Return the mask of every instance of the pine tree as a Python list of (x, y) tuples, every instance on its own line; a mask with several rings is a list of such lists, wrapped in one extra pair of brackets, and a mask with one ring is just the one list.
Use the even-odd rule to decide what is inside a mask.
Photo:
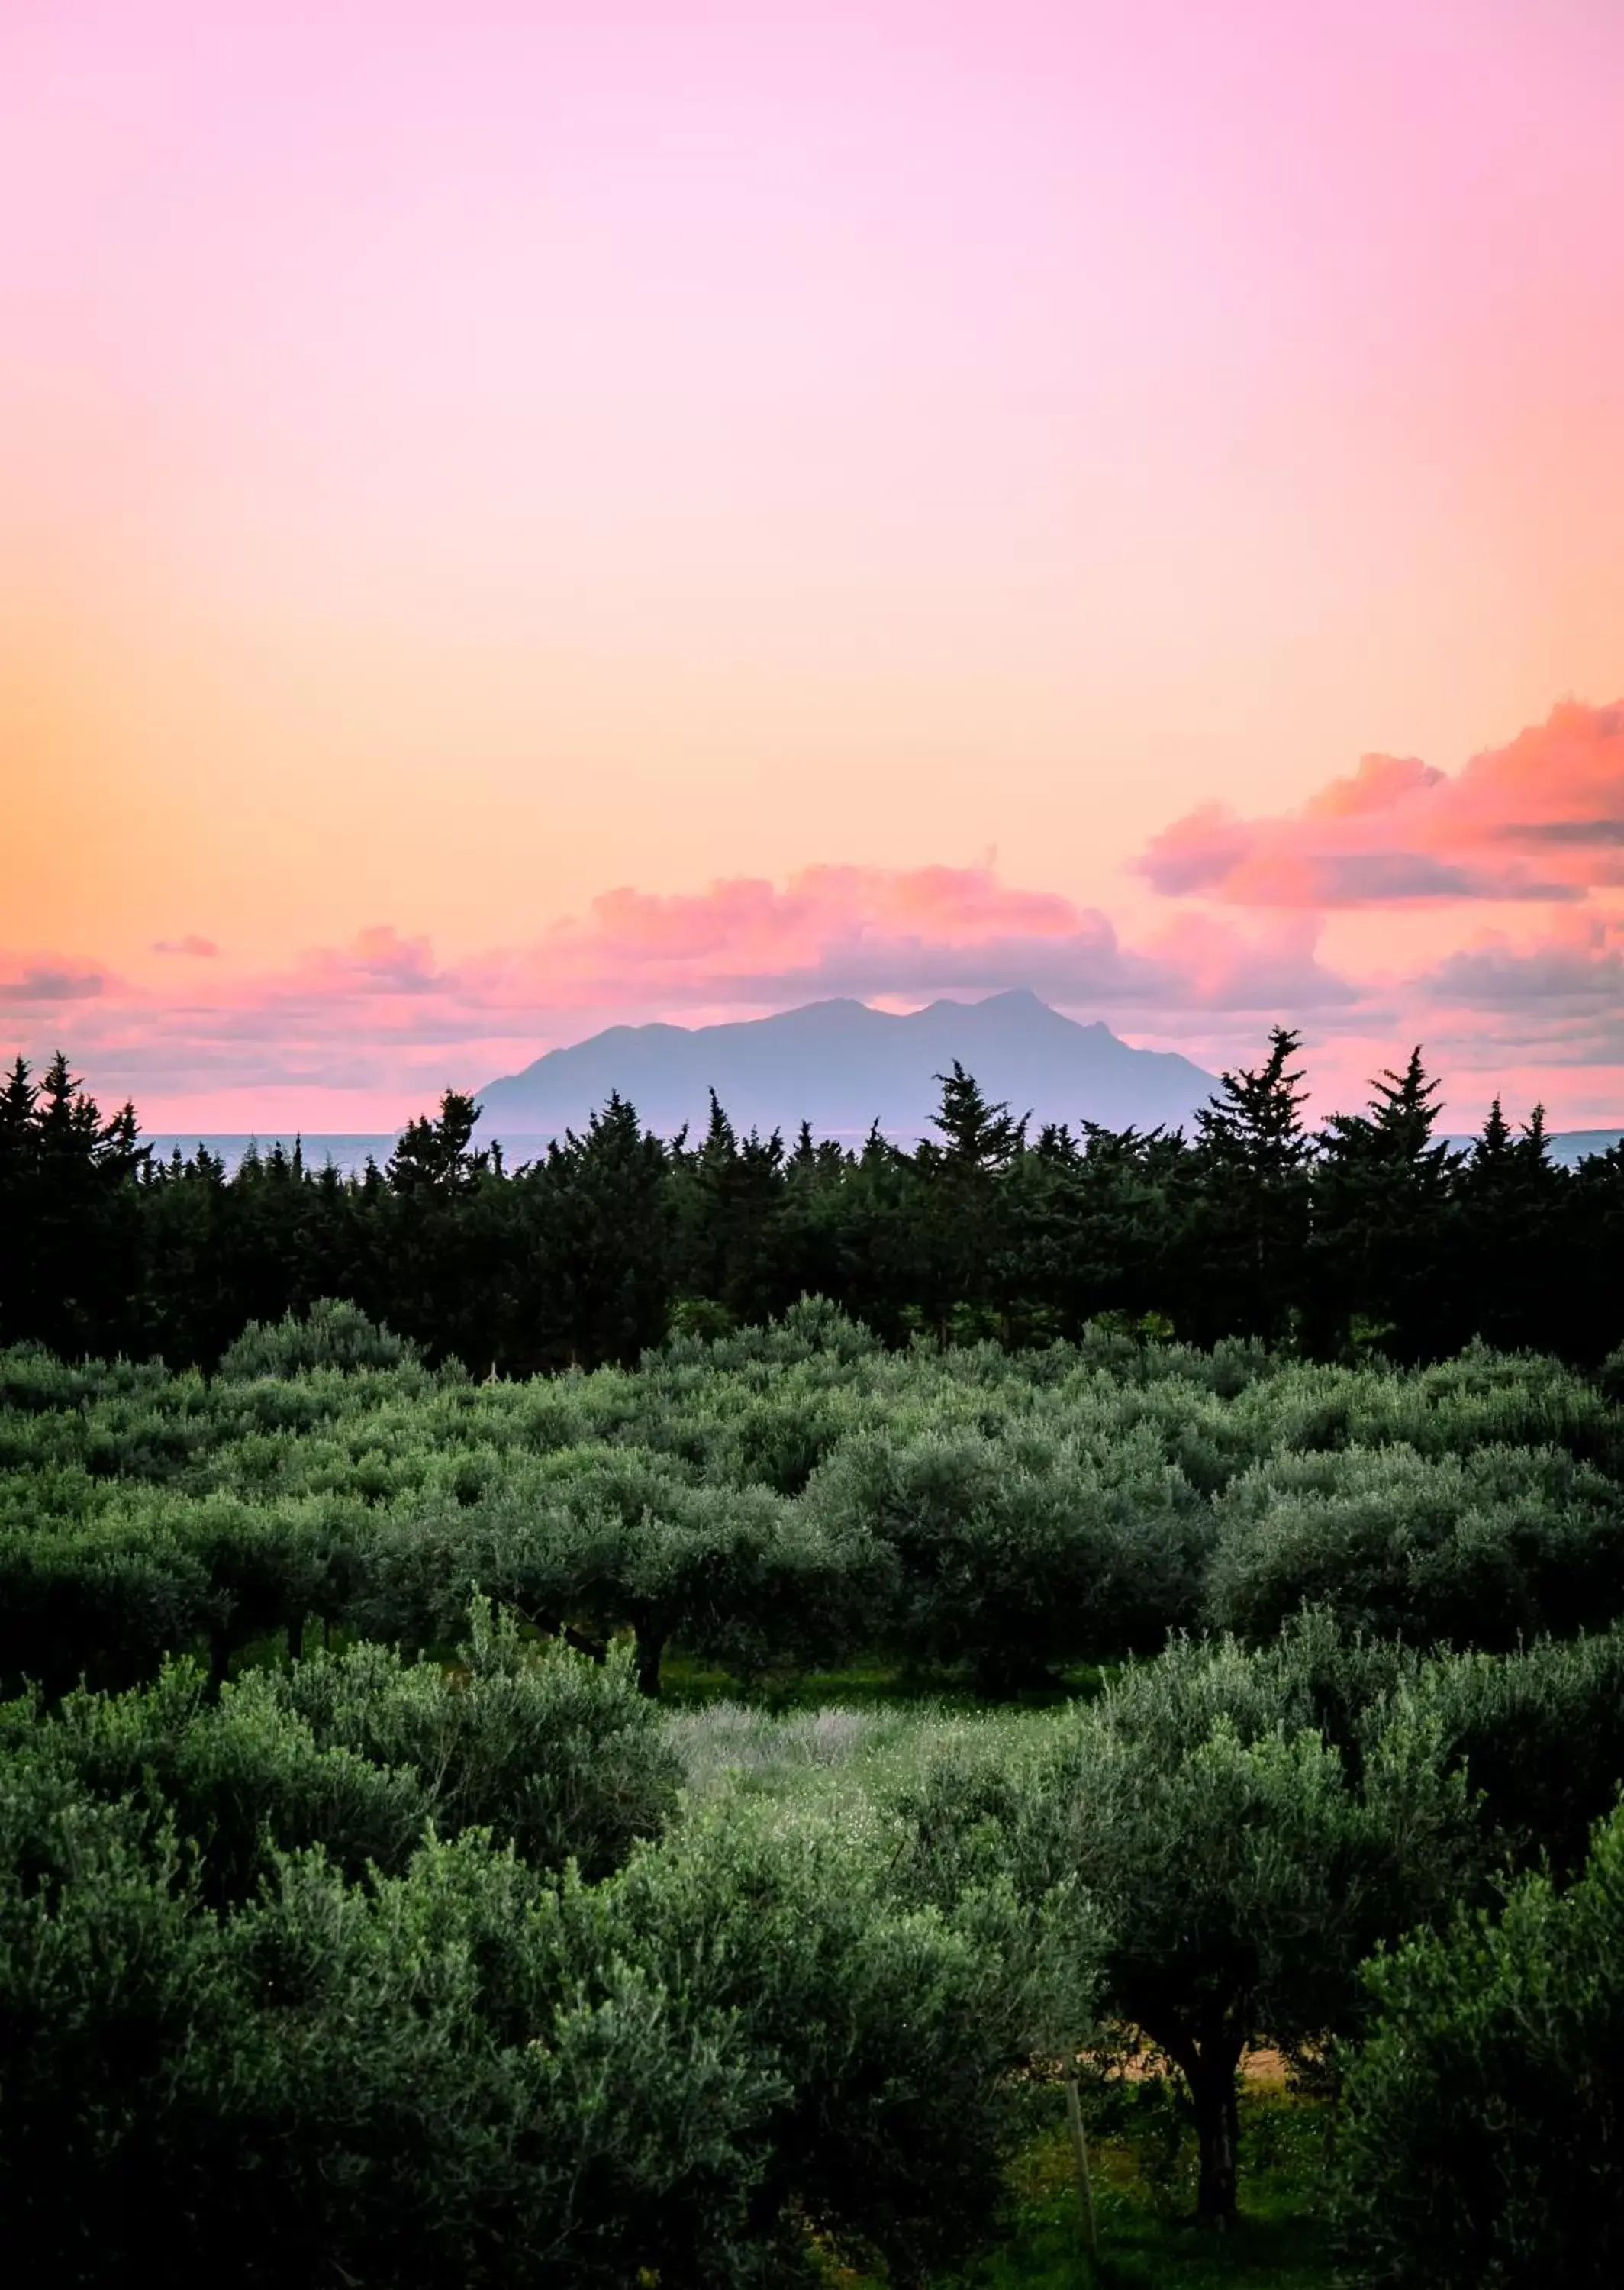
[(719, 1329), (733, 1322), (761, 1321), (795, 1301), (796, 1289), (787, 1293), (779, 1238), (787, 1191), (783, 1141), (776, 1130), (764, 1141), (754, 1130), (741, 1144), (713, 1088), (706, 1138), (697, 1153), (674, 1155), (672, 1174), (676, 1199), (676, 1279), (684, 1299), (685, 1325)]
[(1512, 1133), (1503, 1113), (1501, 1098), (1497, 1094), (1493, 1100), (1483, 1131), (1471, 1148), (1470, 1166), (1476, 1173), (1501, 1167), (1512, 1156)]
[(1320, 1137), (1321, 1156), (1315, 1180), (1315, 1304), (1322, 1344), (1377, 1342), (1403, 1358), (1428, 1357), (1447, 1347), (1460, 1309), (1454, 1277), (1460, 1245), (1454, 1184), (1466, 1157), (1435, 1138), (1440, 1084), (1428, 1077), (1418, 1045), (1402, 1072), (1388, 1069), (1371, 1083), (1372, 1096), (1362, 1114), (1332, 1114)]
[(1012, 1117), (1007, 1104), (991, 1102), (956, 1060), (948, 1073), (936, 1076), (942, 1095), (932, 1122), (942, 1141), (922, 1140), (913, 1157), (915, 1245), (919, 1305), (941, 1341), (951, 1333), (977, 1336), (992, 1332), (995, 1314), (1006, 1333), (1008, 1322), (999, 1310), (1006, 1293), (1008, 1271), (1003, 1181), (1024, 1150), (1028, 1117)]
[(37, 1090), (28, 1061), (19, 1055), (0, 1093), (0, 1230), (5, 1237), (0, 1249), (0, 1345), (19, 1341), (34, 1331), (38, 1268), (36, 1196), (38, 1178)]
[(23, 1192), (13, 1220), (4, 1320), (12, 1333), (32, 1336), (71, 1357), (93, 1347), (114, 1351), (133, 1341), (141, 1307), (141, 1229), (136, 1185), (148, 1160), (132, 1107), (127, 1104), (104, 1125), (98, 1107), (60, 1051), (51, 1061), (29, 1104), (30, 1077), (22, 1061), (14, 1067), (6, 1088), (3, 1117), (9, 1152), (20, 1157)]
[(1269, 1054), (1260, 1069), (1222, 1073), (1218, 1091), (1196, 1117), (1196, 1155), (1201, 1189), (1194, 1242), (1206, 1273), (1201, 1290), (1198, 1333), (1209, 1338), (1229, 1333), (1257, 1333), (1279, 1341), (1288, 1333), (1309, 1231), (1310, 1196), (1308, 1171), (1313, 1149), (1302, 1119), (1304, 1074), (1292, 1063), (1301, 1045), (1299, 1032), (1276, 1026), (1269, 1035)]
[(1369, 1114), (1372, 1140), (1380, 1157), (1416, 1172), (1444, 1173), (1451, 1159), (1448, 1147), (1432, 1141), (1438, 1112), (1436, 1101), (1442, 1083), (1426, 1077), (1420, 1045), (1416, 1045), (1402, 1074), (1388, 1069), (1372, 1085), (1374, 1092)]
[(1276, 1026), (1269, 1034), (1270, 1055), (1260, 1069), (1221, 1073), (1218, 1093), (1195, 1115), (1198, 1141), (1211, 1159), (1239, 1165), (1263, 1183), (1285, 1179), (1306, 1165), (1312, 1149), (1300, 1114), (1308, 1093), (1295, 1086), (1304, 1079), (1303, 1071), (1290, 1067), (1302, 1043), (1300, 1032)]
[(449, 1090), (443, 1093), (438, 1116), (420, 1116), (407, 1124), (387, 1165), (386, 1175), (391, 1189), (404, 1197), (427, 1192), (443, 1197), (465, 1190), (491, 1165), (488, 1149), (470, 1150), (474, 1132), (482, 1109), (471, 1097)]
[(567, 1130), (564, 1140), (549, 1145), (546, 1168), (548, 1277), (569, 1360), (587, 1366), (612, 1361), (632, 1365), (643, 1350), (664, 1340), (671, 1305), (671, 1162), (682, 1141), (669, 1151), (658, 1137), (643, 1131), (634, 1105), (612, 1091), (603, 1109), (592, 1115), (584, 1135)]
[(1573, 1181), (1549, 1159), (1544, 1109), (1539, 1105), (1514, 1137), (1498, 1098), (1455, 1182), (1460, 1231), (1460, 1262), (1454, 1285), (1460, 1307), (1460, 1335), (1476, 1334), (1495, 1344), (1557, 1344), (1563, 1340), (1566, 1313), (1562, 1262), (1562, 1229)]
[(940, 1147), (930, 1143), (921, 1147), (920, 1161), (926, 1169), (939, 1165), (956, 1173), (994, 1174), (1004, 1169), (1022, 1149), (1029, 1115), (1014, 1120), (1006, 1103), (991, 1103), (956, 1059), (949, 1074), (934, 1076), (941, 1089), (941, 1099), (932, 1122), (945, 1141)]

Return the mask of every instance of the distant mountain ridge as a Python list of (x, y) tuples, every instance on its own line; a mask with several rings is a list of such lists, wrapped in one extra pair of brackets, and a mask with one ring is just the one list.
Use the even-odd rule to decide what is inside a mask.
[(935, 1077), (956, 1058), (990, 1096), (1041, 1123), (1093, 1120), (1114, 1128), (1185, 1125), (1216, 1087), (1216, 1077), (1178, 1053), (1134, 1049), (1101, 1022), (1080, 1023), (1052, 1009), (1030, 991), (1015, 989), (971, 1004), (942, 1000), (900, 1016), (849, 999), (821, 1001), (766, 1018), (692, 1028), (664, 1024), (613, 1027), (573, 1045), (548, 1052), (516, 1075), (495, 1079), (476, 1093), (483, 1109), (481, 1135), (545, 1138), (581, 1128), (613, 1090), (634, 1103), (645, 1126), (663, 1135), (704, 1128), (712, 1088), (737, 1131), (794, 1133), (804, 1119), (818, 1135), (856, 1142), (876, 1123), (884, 1134), (904, 1143), (927, 1133), (940, 1094)]

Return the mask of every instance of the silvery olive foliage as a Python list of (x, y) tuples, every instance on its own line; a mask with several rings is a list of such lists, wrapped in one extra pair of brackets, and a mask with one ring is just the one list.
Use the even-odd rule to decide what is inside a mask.
[[(1374, 2282), (1418, 2283), (1440, 2245), (1417, 2170), (1382, 2129), (1438, 2112), (1437, 2218), (1460, 2205), (1482, 2281), (1516, 2281), (1540, 2220), (1612, 2215), (1518, 2118), (1513, 2194), (1485, 2209), (1473, 2160), (1503, 2119), (1508, 2078), (1548, 2072), (1529, 1998), (1580, 2054), (1612, 2010), (1598, 1939), (1616, 1910), (1612, 1830), (1586, 1854), (1624, 1774), (1620, 1413), (1608, 1389), (1549, 1359), (1473, 1349), (1437, 1365), (1320, 1365), (1240, 1341), (1204, 1351), (1116, 1324), (1022, 1352), (993, 1341), (888, 1347), (828, 1305), (805, 1304), (763, 1329), (686, 1332), (634, 1366), (478, 1382), (335, 1307), (244, 1336), (217, 1374), (0, 1353), (0, 2198), (19, 2273), (69, 2283), (353, 2281), (398, 2286), (790, 2285), (836, 2259), (908, 2286), (961, 2260), (996, 2229), (1020, 2079), (1084, 2047), (1148, 2043), (1196, 2120), (1204, 2212), (1226, 2217), (1246, 2185), (1235, 2070), (1249, 2044), (1275, 2044), (1327, 2089), (1349, 2078), (1355, 2152), (1393, 2226), (1348, 2198), (1348, 2242)], [(771, 1709), (796, 1677), (858, 1659), (919, 1691), (910, 1708)], [(1592, 2081), (1562, 2122), (1611, 2156), (1607, 2057), (1597, 2033)], [(694, 1667), (731, 1680), (728, 1700), (693, 1702)]]
[(1578, 1879), (1563, 1890), (1545, 1870), (1525, 1876), (1496, 1910), (1464, 1915), (1446, 1931), (1412, 1935), (1375, 1958), (1367, 1972), (1374, 2024), (1349, 2070), (1340, 2214), (1348, 2255), (1360, 2280), (1385, 2290), (1508, 2290), (1556, 2281), (1585, 2290), (1617, 2280), (1624, 2247), (1624, 1814), (1602, 1823)]
[(1070, 1667), (1154, 1653), (1173, 1630), (1211, 1626), (1261, 1644), (1305, 1603), (1331, 1606), (1347, 1627), (1426, 1645), (1498, 1647), (1596, 1627), (1624, 1605), (1624, 1437), (1617, 1407), (1596, 1384), (1551, 1361), (1475, 1350), (1423, 1371), (1316, 1365), (1235, 1345), (1209, 1353), (1096, 1331), (1081, 1342), (1015, 1355), (994, 1345), (887, 1351), (829, 1308), (807, 1305), (768, 1330), (676, 1341), (636, 1369), (483, 1385), (362, 1340), (349, 1306), (244, 1339), (231, 1371), (212, 1380), (125, 1364), (63, 1365), (28, 1348), (0, 1355), (0, 1678), (59, 1693), (79, 1681), (116, 1689), (154, 1677), (166, 1654), (197, 1650), (217, 1690), (245, 1648), (277, 1636), (298, 1655), (309, 1630), (348, 1633), (419, 1650), (450, 1648), (477, 1592), (596, 1656), (628, 1637), (644, 1691), (657, 1693), (671, 1647), (752, 1685), (866, 1653), (998, 1696), (1044, 1683)]

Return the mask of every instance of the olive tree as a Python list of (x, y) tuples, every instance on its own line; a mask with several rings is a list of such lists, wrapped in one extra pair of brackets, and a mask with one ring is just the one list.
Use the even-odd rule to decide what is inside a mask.
[(1185, 2089), (1199, 2148), (1198, 2216), (1220, 2225), (1235, 2214), (1239, 2173), (1236, 2074), (1246, 2049), (1267, 2042), (1295, 2054), (1357, 2023), (1362, 2002), (1356, 1968), (1379, 1939), (1435, 1912), (1452, 1897), (1471, 1838), (1464, 1784), (1441, 1760), (1435, 1730), (1398, 1717), (1370, 1728), (1356, 1758), (1308, 1717), (1314, 1685), (1289, 1643), (1256, 1658), (1232, 1645), (1178, 1645), (1072, 1718), (1026, 1783), (1012, 1821), (1013, 1852), (1029, 1886), (1066, 1882), (1089, 1899), (1104, 1926), (1103, 1986), (1108, 2005), (1173, 2064)]
[(1528, 1875), (1509, 1894), (1501, 1914), (1466, 1916), (1446, 1934), (1420, 1934), (1374, 1959), (1367, 1974), (1375, 2014), (1372, 2034), (1349, 2071), (1341, 2213), (1358, 2279), (1390, 2290), (1514, 2290), (1556, 2282), (1582, 2290), (1617, 2281), (1624, 2260), (1624, 1818), (1615, 1814), (1599, 1830), (1584, 1875), (1564, 1894), (1543, 1871)]
[(33, 1797), (22, 1833), (0, 1800), (0, 2182), (10, 2258), (21, 2277), (112, 2288), (121, 2283), (388, 2281), (402, 2290), (616, 2290), (648, 2267), (676, 2285), (761, 2283), (749, 2205), (777, 2078), (750, 2054), (742, 2024), (666, 1981), (611, 1899), (572, 1880), (553, 1886), (479, 1837), (421, 1847), (403, 1874), (354, 1886), (320, 1852), (272, 1855), (259, 1894), (225, 1911), (209, 1909), (172, 1829), (125, 1806), (46, 1804)]

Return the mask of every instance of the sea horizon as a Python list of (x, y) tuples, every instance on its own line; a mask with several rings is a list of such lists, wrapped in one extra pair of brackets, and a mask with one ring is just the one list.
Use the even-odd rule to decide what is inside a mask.
[[(235, 1174), (252, 1145), (266, 1157), (278, 1146), (290, 1156), (297, 1142), (306, 1167), (317, 1170), (330, 1165), (346, 1175), (361, 1173), (370, 1157), (382, 1169), (393, 1152), (404, 1126), (382, 1133), (333, 1133), (283, 1129), (274, 1132), (207, 1133), (161, 1132), (143, 1135), (155, 1160), (168, 1162), (178, 1148), (184, 1161), (192, 1157), (200, 1145)], [(1568, 1167), (1624, 1141), (1624, 1125), (1551, 1133), (1548, 1141), (1552, 1160)], [(543, 1156), (550, 1141), (548, 1133), (508, 1133), (479, 1139), (481, 1147), (499, 1143), (509, 1168)], [(1456, 1150), (1470, 1148), (1472, 1137), (1452, 1134), (1439, 1140)], [(845, 1133), (831, 1133), (837, 1141), (845, 1141)]]

